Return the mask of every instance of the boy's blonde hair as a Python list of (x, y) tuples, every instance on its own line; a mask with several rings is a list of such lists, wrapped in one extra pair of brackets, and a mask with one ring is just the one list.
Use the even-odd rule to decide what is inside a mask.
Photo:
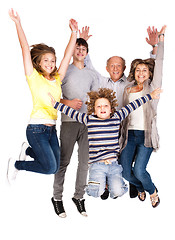
[(95, 112), (95, 104), (96, 100), (100, 98), (104, 98), (108, 99), (109, 103), (110, 101), (111, 109), (111, 115), (113, 115), (116, 110), (115, 108), (118, 106), (116, 97), (115, 96), (115, 92), (113, 90), (106, 88), (101, 88), (97, 91), (93, 91), (86, 93), (88, 94), (89, 100), (86, 102), (87, 106), (87, 114), (90, 115)]

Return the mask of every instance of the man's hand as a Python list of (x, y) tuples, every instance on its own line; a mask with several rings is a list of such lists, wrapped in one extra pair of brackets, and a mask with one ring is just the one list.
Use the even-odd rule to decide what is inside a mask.
[(82, 31), (79, 30), (79, 37), (82, 38), (87, 41), (92, 35), (89, 35), (89, 28), (90, 27), (86, 26), (82, 28)]

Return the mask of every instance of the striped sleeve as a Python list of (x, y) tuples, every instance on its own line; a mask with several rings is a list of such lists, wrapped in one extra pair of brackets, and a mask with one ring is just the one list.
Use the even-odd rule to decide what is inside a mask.
[(152, 100), (151, 96), (152, 95), (148, 94), (143, 97), (137, 99), (131, 102), (127, 105), (126, 106), (121, 108), (120, 110), (115, 113), (116, 117), (119, 117), (120, 121), (123, 121), (130, 113), (138, 108), (147, 102), (151, 100)]
[(74, 120), (75, 120), (86, 125), (87, 125), (88, 119), (88, 115), (85, 113), (81, 113), (74, 109), (68, 106), (61, 103), (59, 103), (57, 102), (54, 107), (55, 108), (66, 115)]

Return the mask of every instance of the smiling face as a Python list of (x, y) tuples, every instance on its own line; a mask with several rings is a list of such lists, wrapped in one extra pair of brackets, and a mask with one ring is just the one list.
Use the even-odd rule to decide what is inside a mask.
[(84, 63), (84, 60), (87, 55), (87, 48), (85, 46), (81, 45), (79, 46), (77, 43), (73, 54), (73, 59), (77, 61), (83, 61)]
[(110, 118), (111, 110), (111, 105), (108, 99), (104, 98), (100, 98), (96, 100), (95, 103), (95, 115), (97, 115), (97, 117), (104, 120), (104, 119), (108, 119)]
[(114, 82), (118, 81), (122, 76), (124, 72), (125, 68), (125, 66), (124, 62), (120, 57), (114, 56), (115, 57), (111, 57), (108, 61), (107, 64), (106, 69), (108, 72), (111, 78)]
[(41, 58), (40, 64), (39, 64), (44, 71), (45, 72), (49, 75), (53, 72), (56, 66), (56, 59), (54, 54), (50, 53), (45, 53), (47, 54), (43, 54)]
[(137, 83), (137, 84), (141, 84), (145, 82), (145, 80), (149, 79), (150, 75), (149, 73), (149, 69), (147, 65), (143, 64), (138, 64), (135, 70), (135, 79)]

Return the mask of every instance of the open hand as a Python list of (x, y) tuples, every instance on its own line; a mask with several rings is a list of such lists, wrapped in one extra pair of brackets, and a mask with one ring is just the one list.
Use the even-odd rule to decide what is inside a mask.
[(89, 28), (90, 27), (86, 26), (82, 28), (82, 31), (79, 30), (79, 37), (82, 38), (87, 41), (92, 35), (89, 35)]
[(9, 15), (12, 20), (16, 23), (19, 23), (20, 22), (20, 18), (17, 12), (16, 11), (16, 15), (13, 9), (12, 7), (9, 11)]
[(146, 38), (147, 43), (151, 45), (152, 46), (156, 45), (158, 42), (158, 32), (156, 27), (155, 29), (154, 25), (151, 30), (151, 27), (150, 26), (147, 28), (148, 38)]
[(165, 24), (161, 29), (159, 33), (158, 31), (158, 34), (165, 34), (165, 31), (167, 26)]
[(70, 29), (73, 31), (77, 31), (78, 33), (78, 22), (77, 24), (76, 20), (72, 19), (70, 19), (69, 24)]
[(163, 91), (161, 88), (158, 88), (156, 89), (150, 93), (150, 94), (153, 100), (154, 99), (159, 99), (160, 97), (160, 93), (164, 92)]

